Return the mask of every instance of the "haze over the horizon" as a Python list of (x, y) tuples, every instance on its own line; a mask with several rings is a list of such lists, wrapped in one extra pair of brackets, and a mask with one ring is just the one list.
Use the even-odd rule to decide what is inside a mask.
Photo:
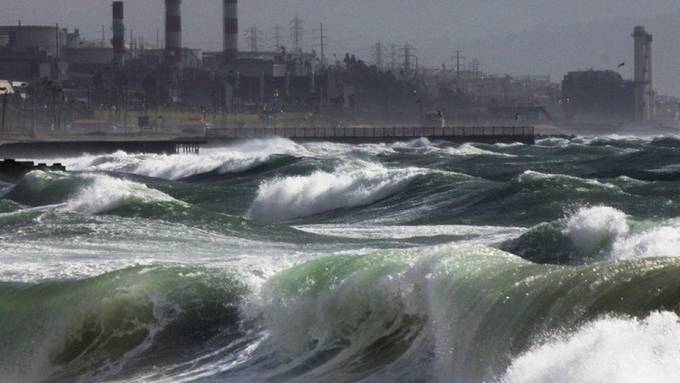
[[(254, 24), (261, 30), (260, 45), (263, 49), (272, 47), (271, 31), (276, 24), (284, 28), (283, 36), (287, 38), (289, 20), (298, 14), (305, 22), (305, 49), (317, 48), (315, 38), (320, 22), (329, 30), (329, 52), (341, 55), (348, 51), (370, 61), (372, 55), (371, 46), (379, 41), (389, 44), (410, 44), (416, 47), (420, 62), (430, 66), (450, 65), (450, 57), (456, 49), (463, 48), (467, 57), (479, 57), (484, 71), (515, 74), (551, 74), (556, 82), (566, 71), (593, 68), (608, 69), (623, 61), (632, 63), (632, 44), (630, 33), (635, 24), (644, 23), (655, 36), (655, 81), (660, 92), (680, 96), (680, 79), (676, 80), (675, 71), (680, 65), (680, 47), (676, 47), (675, 40), (680, 29), (674, 27), (680, 7), (676, 0), (645, 0), (644, 5), (638, 0), (559, 0), (461, 0), (457, 1), (433, 0), (345, 0), (341, 1), (315, 0), (240, 0), (241, 31)], [(86, 39), (99, 39), (104, 24), (110, 37), (110, 0), (62, 0), (58, 2), (42, 0), (0, 0), (3, 10), (0, 14), (0, 24), (15, 24), (20, 20), (25, 24), (59, 24), (71, 28), (79, 27)], [(184, 0), (183, 5), (184, 45), (211, 50), (220, 49), (222, 40), (222, 0)], [(156, 30), (163, 28), (163, 0), (126, 1), (126, 27), (150, 42), (155, 42)], [(630, 77), (630, 64), (622, 73)], [(245, 37), (241, 37), (241, 47), (245, 46)]]

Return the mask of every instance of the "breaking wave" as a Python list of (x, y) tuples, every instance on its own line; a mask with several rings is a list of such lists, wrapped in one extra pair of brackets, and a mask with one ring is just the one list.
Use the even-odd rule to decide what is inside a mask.
[(130, 203), (138, 203), (161, 202), (182, 204), (168, 195), (143, 184), (106, 175), (85, 173), (77, 174), (69, 173), (34, 171), (25, 176), (26, 177), (5, 197), (17, 202), (33, 206), (60, 205), (60, 207), (71, 211), (90, 214), (104, 213), (113, 210)]
[(557, 335), (535, 347), (512, 362), (501, 383), (591, 383), (608, 381), (621, 383), (646, 382), (675, 382), (680, 372), (680, 366), (677, 362), (680, 358), (680, 319), (675, 312), (656, 312), (643, 319), (607, 317), (586, 324), (573, 333)]
[(238, 334), (238, 305), (246, 291), (244, 286), (229, 274), (199, 269), (139, 267), (119, 271), (86, 280), (36, 284), (38, 285), (0, 283), (0, 335), (3, 341), (0, 345), (0, 371), (7, 382), (34, 382), (41, 381), (60, 382), (104, 380), (121, 372), (124, 367), (134, 370), (136, 364), (151, 365), (156, 361), (169, 358), (172, 354), (185, 355), (204, 352), (205, 340), (215, 337), (233, 338)]
[(341, 208), (348, 208), (370, 204), (390, 196), (402, 189), (417, 176), (428, 173), (428, 170), (416, 168), (390, 169), (378, 164), (361, 161), (357, 161), (337, 169), (332, 173), (317, 171), (308, 176), (295, 176), (275, 179), (263, 182), (260, 186), (257, 195), (250, 208), (249, 216), (256, 220), (266, 222), (278, 222), (312, 215)]
[(635, 221), (620, 210), (605, 206), (581, 207), (565, 218), (536, 226), (518, 238), (505, 243), (501, 248), (536, 262), (547, 263), (582, 263), (601, 260), (625, 260), (662, 257), (680, 257), (680, 223), (677, 219), (658, 221)]
[[(534, 265), (508, 253), (481, 246), (449, 246), (431, 249), (382, 251), (375, 254), (328, 256), (283, 271), (255, 290), (248, 289), (237, 274), (199, 268), (135, 267), (84, 280), (25, 284), (0, 284), (0, 352), (7, 357), (0, 360), (0, 372), (11, 381), (49, 381), (53, 382), (118, 380), (169, 381), (374, 381), (405, 380), (470, 382), (495, 381), (504, 374), (508, 383), (544, 374), (554, 362), (555, 348), (575, 366), (596, 366), (578, 351), (592, 351), (589, 355), (602, 362), (613, 348), (640, 347), (646, 359), (651, 351), (673, 346), (676, 336), (661, 342), (660, 333), (680, 329), (674, 314), (652, 315), (648, 320), (600, 319), (603, 315), (646, 316), (655, 311), (670, 311), (680, 303), (679, 263), (671, 259), (601, 264), (570, 268)], [(593, 370), (563, 369), (562, 382), (593, 377)], [(629, 330), (617, 343), (612, 334), (619, 329)], [(588, 341), (590, 334), (601, 334), (599, 342)], [(544, 335), (563, 333), (562, 339)], [(582, 309), (574, 310), (575, 301)]]
[(236, 173), (251, 169), (268, 161), (275, 155), (306, 156), (310, 154), (305, 148), (286, 139), (273, 138), (264, 140), (253, 140), (218, 148), (205, 148), (200, 155), (186, 154), (169, 155), (155, 154), (131, 154), (121, 151), (109, 155), (87, 156), (63, 160), (67, 168), (78, 171), (108, 171), (128, 173), (172, 180), (176, 180), (192, 176), (213, 172), (219, 174)]

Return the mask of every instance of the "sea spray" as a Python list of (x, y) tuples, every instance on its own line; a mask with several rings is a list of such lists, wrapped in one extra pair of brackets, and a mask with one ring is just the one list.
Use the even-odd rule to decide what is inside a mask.
[(340, 167), (333, 173), (322, 171), (317, 171), (308, 176), (297, 176), (275, 179), (263, 182), (260, 186), (258, 193), (250, 209), (249, 216), (256, 220), (266, 222), (278, 222), (300, 217), (304, 217), (336, 209), (367, 205), (387, 197), (399, 191), (417, 176), (426, 174), (427, 170), (414, 168), (396, 169), (390, 169), (378, 164), (360, 161)]
[(115, 209), (130, 201), (147, 202), (152, 201), (182, 204), (168, 195), (143, 184), (102, 174), (88, 173), (68, 173), (35, 171), (28, 174), (13, 190), (8, 193), (7, 198), (22, 203), (34, 206), (60, 205), (60, 207), (69, 210), (89, 214), (93, 214), (105, 212)]
[(578, 264), (601, 260), (623, 260), (660, 257), (680, 257), (680, 223), (677, 219), (657, 221), (636, 221), (620, 210), (606, 206), (580, 207), (566, 217), (552, 222), (537, 225), (518, 238), (506, 241), (501, 248), (521, 255), (536, 262), (566, 264), (573, 263)]
[(203, 148), (201, 155), (187, 154), (176, 154), (170, 155), (142, 153), (137, 154), (120, 151), (112, 154), (102, 155), (92, 155), (62, 160), (70, 170), (85, 171), (113, 171), (174, 180), (212, 172), (220, 174), (235, 173), (244, 171), (266, 162), (274, 155), (306, 156), (311, 155), (305, 148), (286, 139), (273, 138), (268, 139), (248, 141), (232, 144), (226, 147), (210, 148)]
[[(439, 381), (456, 383), (518, 381), (592, 381), (606, 373), (625, 382), (607, 362), (620, 363), (631, 378), (664, 381), (678, 364), (674, 344), (680, 292), (678, 245), (678, 173), (670, 170), (680, 157), (676, 139), (542, 139), (539, 145), (491, 145), (425, 141), (360, 145), (280, 141), (243, 141), (203, 150), (201, 155), (120, 154), (72, 158), (73, 168), (95, 171), (42, 177), (31, 174), (8, 192), (0, 214), (0, 316), (2, 377), (15, 383), (18, 370), (33, 371), (22, 380), (153, 382), (410, 382)], [(336, 177), (373, 178), (362, 185), (368, 190), (397, 188), (382, 199), (366, 198), (361, 206), (337, 206), (324, 199), (338, 188), (320, 187), (321, 212), (301, 218), (283, 218), (297, 225), (255, 223), (248, 214), (263, 184), (311, 176), (320, 172)], [(269, 211), (287, 211), (295, 200), (280, 192), (283, 198), (267, 200)], [(249, 288), (236, 298), (227, 287), (232, 282)], [(86, 202), (80, 192), (88, 189), (102, 198)], [(300, 207), (301, 214), (316, 210), (313, 204)], [(476, 149), (512, 155), (474, 154)], [(307, 197), (317, 186), (300, 188)], [(363, 195), (350, 186), (344, 194)]]
[(565, 233), (571, 239), (575, 246), (581, 249), (587, 254), (592, 254), (609, 247), (619, 237), (627, 234), (630, 231), (625, 213), (613, 208), (604, 206), (580, 208), (567, 219)]
[(608, 317), (601, 318), (585, 325), (575, 331), (548, 337), (529, 351), (514, 360), (502, 379), (501, 383), (593, 383), (605, 381), (623, 383), (645, 382), (654, 383), (669, 383), (676, 382), (680, 372), (680, 318), (673, 312), (656, 312), (643, 319)]

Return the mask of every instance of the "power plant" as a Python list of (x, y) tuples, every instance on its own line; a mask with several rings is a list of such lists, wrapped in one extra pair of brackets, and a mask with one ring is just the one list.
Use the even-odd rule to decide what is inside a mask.
[(238, 10), (238, 0), (223, 0), (224, 20), (224, 36), (223, 49), (225, 62), (235, 62), (238, 58), (238, 35), (239, 31)]
[(165, 7), (166, 14), (165, 19), (165, 54), (167, 62), (175, 69), (179, 69), (182, 64), (182, 23), (181, 0), (165, 0)]
[(125, 61), (125, 37), (124, 14), (124, 5), (123, 1), (114, 1), (112, 6), (113, 10), (113, 17), (112, 26), (113, 36), (112, 40), (113, 50), (113, 57), (114, 65), (118, 68), (124, 67)]
[(655, 93), (653, 86), (652, 45), (652, 35), (647, 32), (644, 26), (635, 26), (633, 34), (634, 76), (633, 80), (625, 80), (620, 74), (613, 70), (593, 70), (569, 72), (564, 78), (562, 85), (562, 101), (566, 118), (572, 118), (578, 121), (624, 121), (647, 122), (655, 118), (656, 114), (656, 106)]
[(164, 24), (159, 26), (155, 41), (134, 36), (126, 21), (124, 0), (111, 2), (111, 35), (103, 27), (101, 39), (83, 39), (78, 29), (70, 31), (58, 26), (30, 26), (26, 25), (0, 26), (0, 79), (28, 85), (15, 93), (25, 95), (10, 106), (9, 129), (20, 130), (28, 124), (32, 133), (64, 127), (84, 132), (136, 129), (154, 131), (196, 132), (196, 127), (231, 128), (235, 127), (330, 126), (395, 122), (413, 126), (429, 126), (433, 116), (448, 116), (447, 120), (470, 126), (521, 121), (530, 123), (635, 122), (649, 122), (657, 117), (657, 102), (653, 86), (652, 36), (642, 25), (634, 28), (634, 79), (628, 80), (612, 69), (568, 72), (560, 86), (547, 76), (496, 76), (481, 72), (479, 60), (472, 57), (468, 66), (460, 50), (456, 50), (455, 60), (449, 67), (429, 68), (419, 63), (418, 50), (409, 44), (403, 45), (403, 65), (399, 65), (398, 45), (378, 43), (375, 47), (375, 65), (370, 65), (350, 54), (330, 59), (327, 29), (321, 22), (316, 45), (321, 52), (303, 50), (303, 20), (296, 16), (291, 22), (289, 50), (283, 45), (280, 26), (276, 28), (275, 48), (267, 51), (255, 42), (257, 27), (249, 28), (250, 50), (239, 50), (239, 0), (213, 0), (216, 9), (221, 9), (222, 21), (214, 27), (222, 32), (221, 50), (205, 51), (184, 46), (182, 0), (164, 0)]

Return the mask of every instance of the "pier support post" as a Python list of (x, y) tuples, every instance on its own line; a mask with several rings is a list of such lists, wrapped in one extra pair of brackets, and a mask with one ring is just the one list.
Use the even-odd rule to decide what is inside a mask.
[(5, 135), (6, 114), (7, 107), (8, 101), (8, 95), (6, 92), (4, 95), (3, 93), (2, 108), (2, 114), (1, 123), (0, 130), (1, 128), (0, 134), (0, 138), (4, 137)]

